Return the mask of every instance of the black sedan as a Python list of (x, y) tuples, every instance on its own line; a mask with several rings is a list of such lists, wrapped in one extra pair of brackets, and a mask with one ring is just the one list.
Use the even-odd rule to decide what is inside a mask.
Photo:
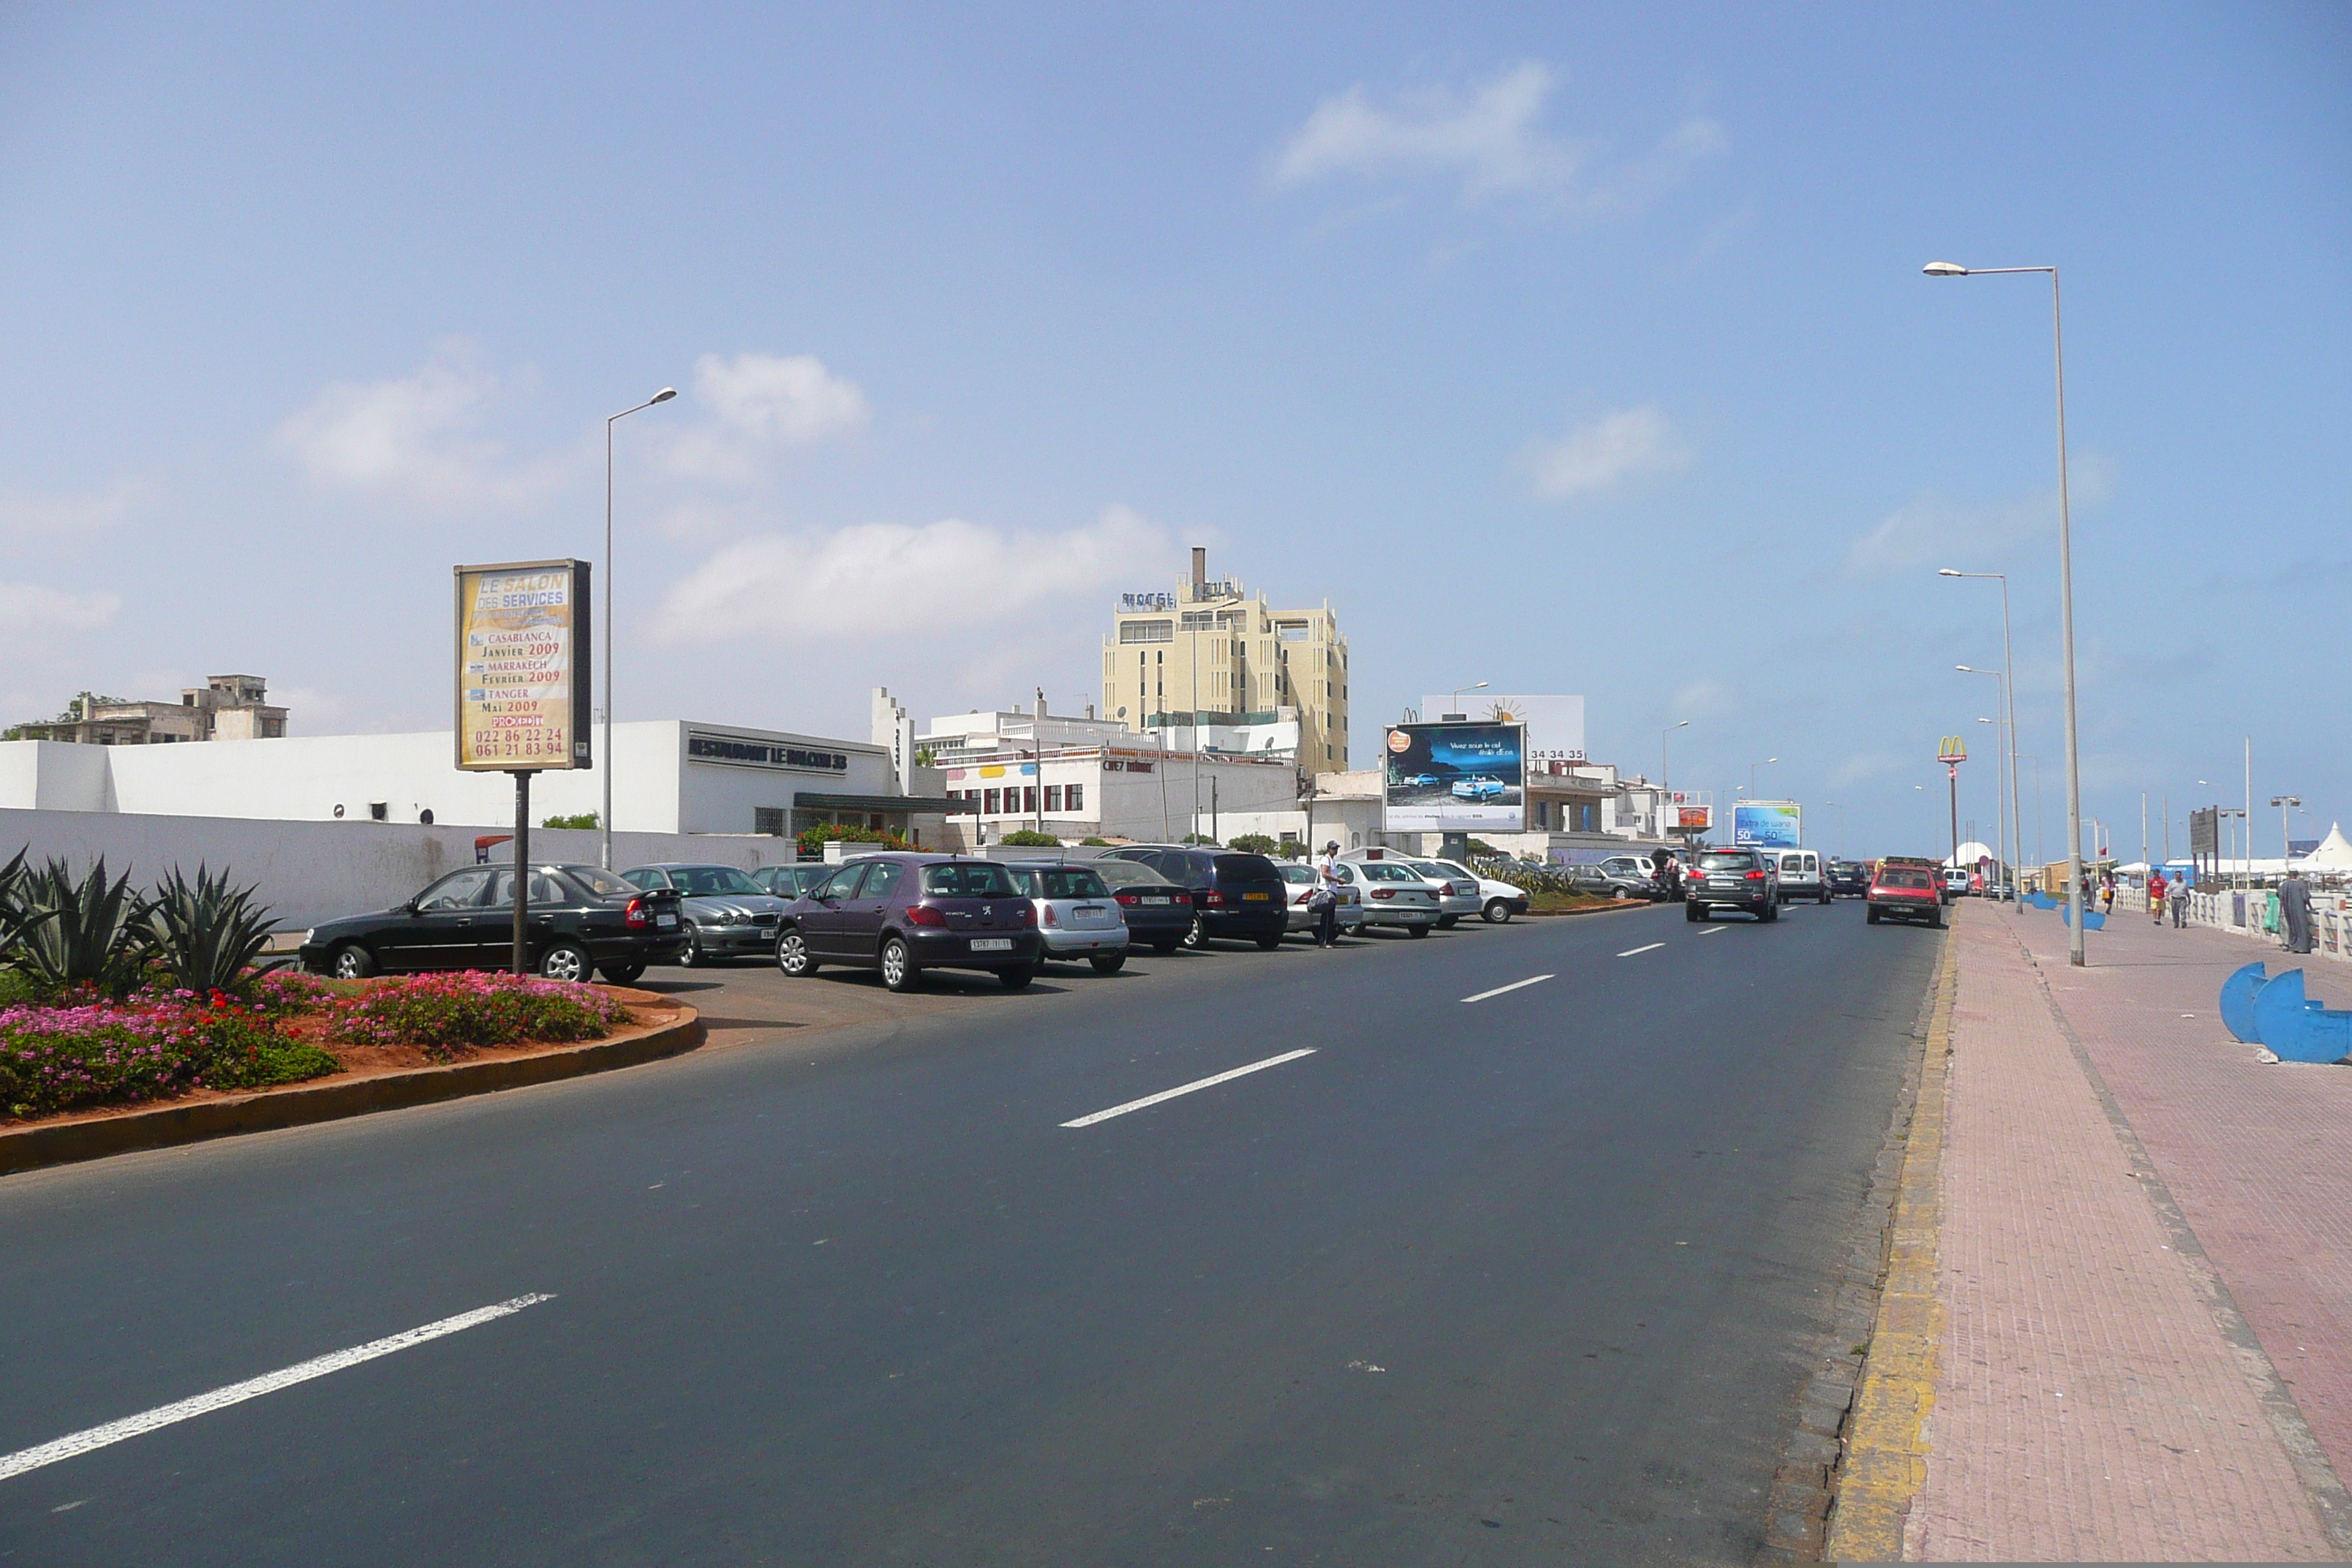
[[(507, 968), (512, 958), (513, 871), (507, 866), (477, 866), (449, 873), (399, 907), (324, 922), (308, 932), (299, 952), (303, 969), (343, 978), (360, 978), (384, 972)], [(687, 942), (676, 892), (643, 890), (596, 867), (545, 864), (531, 867), (526, 911), (526, 960), (544, 978), (584, 983), (594, 971), (614, 984), (633, 984), (650, 963), (674, 962)]]
[(1192, 847), (1137, 845), (1110, 850), (1097, 863), (1122, 861), (1149, 866), (1171, 880), (1192, 889), (1194, 917), (1181, 944), (1196, 951), (1212, 938), (1236, 938), (1253, 941), (1263, 950), (1278, 949), (1287, 928), (1288, 889), (1274, 864), (1265, 855)]
[(1195, 915), (1192, 890), (1173, 882), (1154, 868), (1129, 860), (1106, 858), (1088, 863), (1110, 889), (1128, 927), (1131, 946), (1148, 946), (1160, 954), (1171, 952), (1192, 931)]

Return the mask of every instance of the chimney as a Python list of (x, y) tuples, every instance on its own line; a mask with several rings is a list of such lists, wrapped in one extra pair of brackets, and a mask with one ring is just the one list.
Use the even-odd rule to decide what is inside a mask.
[(1207, 582), (1205, 547), (1192, 547), (1192, 582), (1193, 595), (1196, 601), (1203, 596)]

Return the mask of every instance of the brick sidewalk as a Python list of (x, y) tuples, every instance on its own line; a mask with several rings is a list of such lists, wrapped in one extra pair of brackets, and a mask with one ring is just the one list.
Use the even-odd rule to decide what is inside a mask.
[[(2336, 1554), (2288, 1444), (2302, 1431), (2288, 1410), (2284, 1428), (2248, 1373), (2261, 1362), (2231, 1342), (2201, 1262), (2174, 1248), (2181, 1238), (2051, 1008), (2053, 996), (2134, 1124), (2149, 1110), (2154, 1174), (2198, 1195), (2179, 1201), (2241, 1300), (2307, 1301), (2330, 1296), (2324, 1276), (2345, 1274), (2342, 1176), (2314, 1169), (2294, 1129), (2324, 1121), (2284, 1068), (2254, 1067), (2250, 1050), (2215, 1044), (2210, 984), (2245, 956), (2223, 938), (2117, 926), (2095, 937), (2095, 972), (2063, 968), (2064, 930), (2053, 916), (1961, 901), (1952, 938), (1958, 969), (1942, 1163), (1938, 1289), (1945, 1314), (1924, 1479), (1906, 1527), (1906, 1556), (1933, 1559), (2329, 1559)], [(2305, 1332), (2301, 1374), (2346, 1375), (2342, 1341)], [(2320, 1246), (2276, 1282), (2263, 1273), (2307, 1245)], [(2020, 939), (2062, 955), (2037, 970)], [(2299, 1218), (2284, 1233), (2274, 1215), (2283, 1198)], [(2201, 1005), (2178, 1000), (2202, 986)]]

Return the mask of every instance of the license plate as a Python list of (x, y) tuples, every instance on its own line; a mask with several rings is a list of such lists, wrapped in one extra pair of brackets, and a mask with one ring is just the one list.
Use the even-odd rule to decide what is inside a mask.
[(657, 916), (657, 928), (675, 928), (677, 923), (677, 917), (669, 915)]
[(1260, 892), (1246, 892), (1242, 896), (1245, 901), (1267, 901), (1270, 898), (1269, 893)]
[(1013, 945), (1010, 938), (980, 938), (971, 940), (970, 946), (973, 952), (1011, 952)]
[(1143, 896), (1140, 900), (1141, 904), (1155, 906), (1165, 906), (1172, 903), (1172, 896)]

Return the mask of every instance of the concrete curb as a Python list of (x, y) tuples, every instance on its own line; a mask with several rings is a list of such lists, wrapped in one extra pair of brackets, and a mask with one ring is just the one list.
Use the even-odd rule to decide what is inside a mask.
[(1825, 1558), (1834, 1562), (1901, 1560), (1909, 1508), (1924, 1482), (1944, 1315), (1937, 1291), (1937, 1257), (1940, 1230), (1940, 1158), (1944, 1144), (1952, 1017), (1958, 984), (1956, 946), (1948, 942), (1940, 959), (1919, 1086), (1894, 1207), (1886, 1277), (1847, 1433)]
[(1608, 913), (1614, 913), (1657, 907), (1656, 900), (1629, 900), (1573, 910), (1531, 910), (1513, 916), (1513, 920), (1563, 918)]
[(693, 1050), (704, 1042), (706, 1031), (698, 1010), (681, 1005), (682, 1017), (639, 1034), (593, 1041), (531, 1056), (455, 1063), (349, 1079), (332, 1079), (215, 1100), (166, 1104), (130, 1114), (0, 1131), (0, 1175), (131, 1152), (170, 1147), (243, 1133), (310, 1124), (547, 1082), (629, 1067)]

